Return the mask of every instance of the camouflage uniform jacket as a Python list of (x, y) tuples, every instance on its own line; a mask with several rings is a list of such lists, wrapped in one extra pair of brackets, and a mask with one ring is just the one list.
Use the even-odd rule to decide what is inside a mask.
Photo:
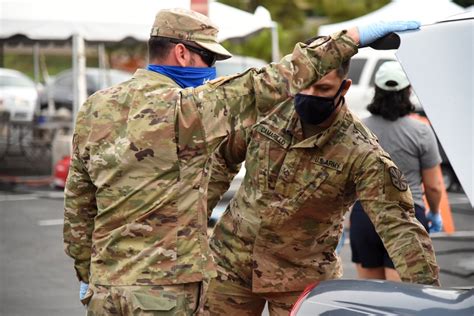
[[(340, 277), (342, 271), (339, 260), (334, 251), (342, 232), (343, 216), (358, 197), (375, 226), (404, 281), (431, 284), (438, 284), (438, 270), (430, 238), (414, 216), (413, 202), (408, 185), (388, 154), (379, 146), (376, 138), (344, 105), (331, 126), (322, 132), (304, 140), (300, 121), (294, 110), (293, 100), (289, 99), (278, 106), (267, 116), (259, 118), (258, 122), (242, 136), (236, 138), (244, 140), (248, 146), (245, 158), (246, 173), (241, 186), (214, 229), (210, 245), (222, 273), (221, 277), (237, 280), (249, 287), (254, 292), (278, 292), (299, 291), (312, 282)], [(236, 153), (222, 144), (219, 153), (232, 164), (242, 159), (242, 152)], [(209, 186), (213, 186), (212, 178), (218, 177), (222, 170), (213, 168)]]
[(239, 75), (217, 79), (194, 89), (181, 89), (171, 79), (154, 72), (139, 69), (131, 80), (98, 92), (88, 98), (78, 113), (73, 139), (73, 154), (65, 191), (64, 238), (66, 253), (75, 260), (75, 269), (80, 280), (105, 285), (147, 285), (195, 282), (215, 275), (215, 267), (210, 254), (207, 237), (207, 185), (209, 178), (206, 164), (210, 155), (227, 134), (252, 125), (258, 115), (263, 115), (290, 95), (308, 86), (357, 52), (357, 48), (351, 38), (341, 32), (307, 45), (297, 44), (293, 53), (281, 61), (258, 70), (252, 69)]

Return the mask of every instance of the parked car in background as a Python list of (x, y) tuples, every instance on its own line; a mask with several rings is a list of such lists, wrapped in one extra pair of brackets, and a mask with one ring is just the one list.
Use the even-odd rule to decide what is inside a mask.
[(4, 68), (0, 68), (0, 111), (8, 112), (10, 121), (15, 122), (32, 122), (38, 108), (38, 92), (35, 83), (26, 75), (16, 70)]
[(438, 316), (451, 315), (474, 316), (474, 289), (458, 289), (442, 288), (418, 284), (376, 280), (331, 280), (318, 282), (305, 289), (291, 311), (290, 316), (339, 315), (415, 315)]
[[(72, 111), (73, 97), (73, 83), (74, 81), (72, 68), (58, 73), (45, 88), (41, 96), (41, 109), (47, 108), (48, 104), (48, 98), (52, 98), (55, 105), (55, 109), (65, 108)], [(132, 74), (124, 71), (112, 69), (86, 68), (86, 87), (88, 96), (99, 90), (127, 80), (131, 78)]]

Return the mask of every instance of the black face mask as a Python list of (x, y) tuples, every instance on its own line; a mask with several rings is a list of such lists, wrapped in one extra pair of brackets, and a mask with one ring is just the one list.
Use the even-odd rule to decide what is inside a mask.
[(324, 97), (302, 94), (299, 93), (295, 95), (294, 101), (295, 105), (295, 109), (299, 116), (302, 122), (313, 125), (317, 125), (323, 122), (331, 116), (331, 115), (342, 102), (344, 99), (342, 96), (336, 105), (335, 101), (342, 91), (345, 85), (346, 81), (344, 79), (335, 96), (333, 97)]

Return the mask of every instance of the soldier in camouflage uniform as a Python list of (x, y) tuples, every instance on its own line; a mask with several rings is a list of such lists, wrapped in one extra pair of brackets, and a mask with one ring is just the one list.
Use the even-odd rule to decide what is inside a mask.
[[(88, 303), (88, 315), (150, 314), (190, 315), (197, 309), (202, 281), (216, 276), (216, 269), (210, 253), (207, 237), (207, 186), (209, 179), (208, 158), (226, 136), (251, 126), (258, 117), (265, 117), (276, 105), (302, 89), (306, 88), (356, 53), (359, 33), (356, 28), (339, 32), (309, 45), (297, 44), (292, 54), (273, 64), (258, 70), (253, 69), (238, 75), (217, 79), (195, 88), (184, 89), (180, 79), (189, 80), (186, 76), (179, 76), (179, 67), (210, 68), (214, 60), (227, 58), (231, 55), (217, 43), (217, 28), (204, 16), (188, 10), (171, 9), (159, 11), (152, 29), (149, 45), (151, 63), (168, 67), (148, 67), (154, 71), (140, 69), (127, 81), (96, 93), (89, 97), (78, 112), (73, 139), (73, 154), (65, 191), (64, 235), (65, 251), (73, 260), (78, 279), (89, 287), (83, 301)], [(154, 50), (155, 42), (161, 42), (161, 51)]]
[[(270, 315), (287, 315), (301, 292), (307, 285), (316, 281), (342, 277), (342, 266), (335, 249), (341, 236), (344, 215), (357, 198), (361, 201), (394, 262), (403, 281), (439, 285), (438, 269), (431, 241), (425, 229), (415, 218), (413, 200), (405, 178), (385, 151), (380, 147), (376, 138), (347, 107), (343, 99), (352, 82), (347, 78), (348, 66), (347, 61), (338, 69), (332, 71), (309, 88), (281, 103), (269, 113), (257, 117), (256, 125), (229, 135), (229, 139), (221, 144), (213, 159), (218, 162), (211, 171), (210, 187), (214, 187), (214, 181), (221, 186), (227, 170), (221, 167), (226, 165), (234, 167), (245, 159), (246, 173), (240, 188), (215, 227), (209, 243), (218, 265), (218, 277), (211, 280), (205, 306), (206, 313), (212, 315), (260, 315), (267, 300)], [(213, 204), (219, 199), (210, 195)], [(221, 195), (217, 190), (209, 190), (214, 194)]]

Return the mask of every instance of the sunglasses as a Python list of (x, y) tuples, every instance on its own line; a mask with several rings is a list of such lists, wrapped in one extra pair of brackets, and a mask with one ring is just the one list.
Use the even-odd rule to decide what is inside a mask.
[(185, 42), (176, 40), (171, 40), (170, 38), (170, 42), (174, 44), (179, 44), (179, 43), (183, 45), (189, 50), (199, 55), (204, 62), (205, 62), (208, 67), (212, 67), (215, 63), (217, 59), (217, 55), (207, 50), (205, 50)]

